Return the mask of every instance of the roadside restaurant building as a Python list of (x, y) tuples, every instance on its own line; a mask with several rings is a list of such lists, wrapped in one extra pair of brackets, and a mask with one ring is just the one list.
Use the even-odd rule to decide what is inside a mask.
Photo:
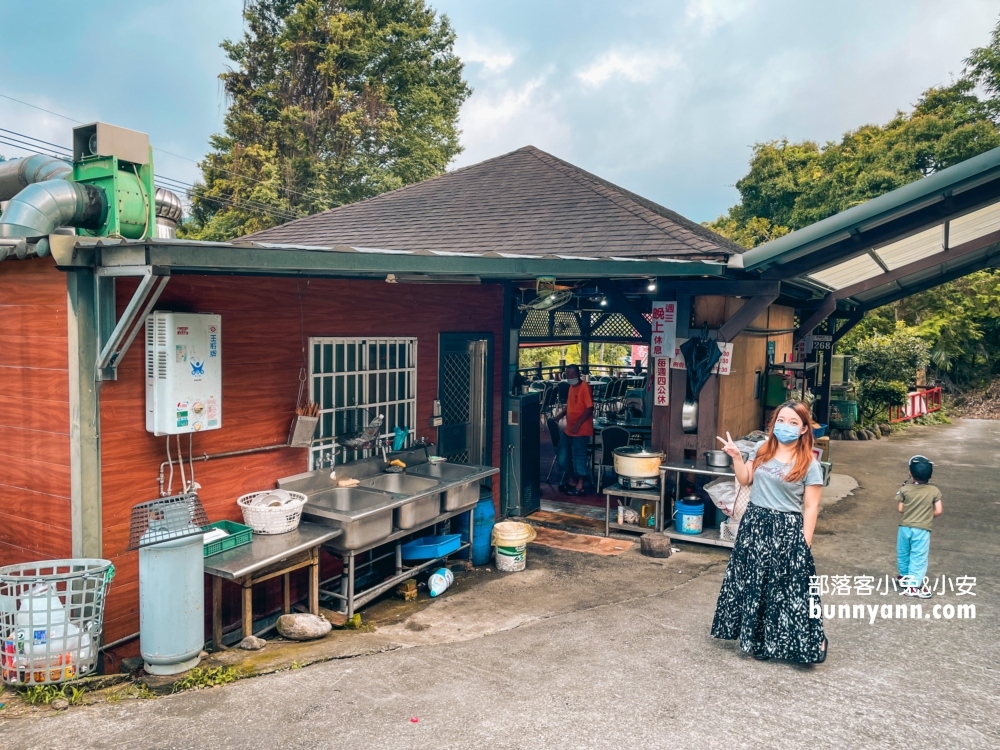
[[(137, 552), (127, 550), (130, 508), (166, 494), (179, 457), (145, 427), (143, 323), (154, 309), (221, 315), (222, 427), (182, 440), (180, 455), (197, 467), (199, 495), (211, 520), (239, 520), (238, 495), (275, 486), (276, 479), (359, 456), (333, 456), (333, 443), (350, 425), (338, 414), (386, 413), (385, 438), (398, 428), (414, 440), (424, 437), (454, 462), (482, 463), (501, 469), (486, 485), (500, 515), (528, 515), (539, 506), (541, 420), (520, 421), (519, 347), (562, 342), (652, 344), (654, 302), (674, 302), (677, 340), (705, 333), (729, 350), (727, 373), (710, 377), (698, 395), (697, 424), (683, 426), (688, 370), (670, 366), (665, 398), (651, 404), (648, 444), (675, 461), (698, 458), (724, 430), (740, 436), (763, 426), (770, 368), (794, 358), (815, 363), (810, 381), (821, 419), (828, 364), (822, 347), (796, 347), (823, 323), (834, 341), (871, 307), (997, 262), (1000, 239), (1000, 150), (991, 152), (750, 252), (671, 211), (531, 147), (383, 195), (295, 221), (230, 243), (199, 243), (170, 239), (138, 241), (51, 235), (51, 254), (12, 256), (0, 247), (0, 308), (6, 325), (0, 335), (0, 435), (6, 450), (0, 469), (0, 565), (45, 558), (104, 557), (118, 569), (105, 620), (105, 641), (118, 657), (135, 653), (138, 616)], [(302, 381), (321, 410), (311, 447), (287, 446)], [(255, 612), (280, 611), (279, 587), (264, 585), (253, 591)], [(564, 305), (546, 310), (543, 278), (572, 291)], [(337, 575), (337, 559), (323, 556), (323, 575)]]

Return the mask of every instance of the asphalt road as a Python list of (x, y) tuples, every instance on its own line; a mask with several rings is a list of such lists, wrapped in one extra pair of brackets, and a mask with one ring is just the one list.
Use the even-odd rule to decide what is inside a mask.
[[(948, 592), (922, 606), (976, 603), (976, 619), (834, 619), (826, 622), (831, 654), (825, 664), (814, 667), (755, 661), (708, 634), (726, 558), (725, 554), (690, 546), (664, 562), (640, 557), (636, 551), (609, 558), (531, 547), (525, 573), (484, 576), (480, 585), (443, 597), (414, 618), (377, 634), (394, 640), (400, 647), (384, 653), (334, 661), (240, 682), (226, 687), (151, 700), (86, 707), (43, 718), (0, 722), (4, 748), (542, 748), (687, 747), (1000, 748), (1000, 661), (997, 644), (1000, 513), (1000, 422), (963, 421), (946, 427), (918, 427), (878, 443), (833, 443), (835, 471), (856, 477), (862, 489), (823, 510), (814, 547), (820, 574), (882, 578), (895, 575), (895, 491), (906, 474), (906, 458), (917, 452), (936, 462), (934, 482), (943, 490), (945, 514), (934, 523), (929, 576), (975, 576), (974, 597)], [(873, 605), (905, 601), (896, 594), (825, 598), (825, 602)]]

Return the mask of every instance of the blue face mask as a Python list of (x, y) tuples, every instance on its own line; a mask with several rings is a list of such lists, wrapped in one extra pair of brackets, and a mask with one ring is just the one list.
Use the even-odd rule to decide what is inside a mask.
[(774, 426), (773, 433), (777, 440), (781, 443), (786, 445), (796, 442), (800, 436), (799, 428), (793, 426), (785, 423), (779, 423)]

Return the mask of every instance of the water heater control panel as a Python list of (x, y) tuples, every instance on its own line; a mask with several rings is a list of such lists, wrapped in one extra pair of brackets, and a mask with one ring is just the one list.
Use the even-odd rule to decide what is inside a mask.
[(221, 369), (221, 316), (213, 314), (155, 311), (146, 320), (146, 430), (157, 435), (183, 434), (218, 429), (222, 426)]

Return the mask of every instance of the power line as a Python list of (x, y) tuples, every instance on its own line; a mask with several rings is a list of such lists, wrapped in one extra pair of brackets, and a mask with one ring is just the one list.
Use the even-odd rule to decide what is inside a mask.
[[(204, 187), (163, 175), (156, 175), (155, 179), (165, 184), (158, 185), (172, 191), (178, 190), (190, 192), (205, 200), (251, 211), (255, 210), (288, 220), (300, 218), (300, 215), (262, 202), (244, 198), (229, 198), (225, 199), (209, 196), (204, 193)], [(0, 135), (0, 143), (17, 148), (21, 150), (43, 152), (47, 155), (69, 162), (70, 148), (0, 127), (0, 133), (6, 133), (11, 135)]]
[[(82, 122), (69, 117), (63, 114), (52, 111), (10, 96), (0, 93), (0, 97), (4, 98), (67, 120), (79, 124), (83, 124)], [(265, 184), (264, 181), (253, 178), (228, 169), (216, 166), (212, 166), (209, 168), (223, 172), (248, 181), (260, 184)], [(161, 149), (153, 147), (154, 151), (187, 161), (199, 166), (200, 162), (194, 159)], [(278, 189), (283, 191), (290, 195), (294, 195), (309, 199), (308, 196), (303, 193), (279, 186)]]

